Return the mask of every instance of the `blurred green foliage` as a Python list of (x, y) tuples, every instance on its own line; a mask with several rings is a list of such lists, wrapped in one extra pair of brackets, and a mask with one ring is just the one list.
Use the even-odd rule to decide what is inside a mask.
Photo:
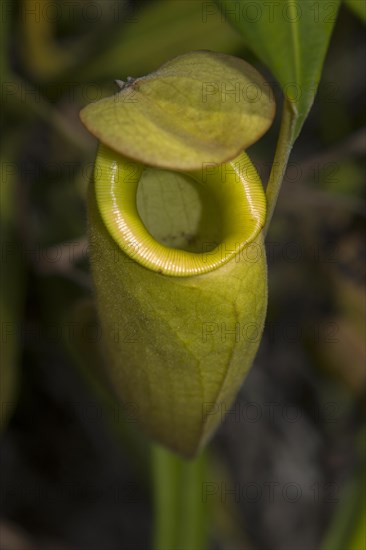
[[(80, 386), (90, 388), (91, 399), (99, 399), (122, 450), (117, 460), (127, 459), (122, 468), (145, 488), (144, 499), (149, 502), (146, 474), (150, 460), (148, 447), (122, 413), (117, 426), (114, 417), (118, 404), (103, 371), (103, 348), (93, 305), (92, 283), (89, 275), (85, 201), (96, 145), (80, 124), (77, 114), (85, 104), (115, 92), (113, 80), (146, 74), (171, 57), (193, 49), (210, 49), (237, 55), (262, 68), (242, 43), (240, 35), (223, 19), (216, 4), (178, 0), (131, 3), (106, 0), (63, 2), (47, 7), (47, 0), (4, 0), (1, 6), (0, 50), (1, 60), (1, 127), (3, 142), (1, 161), (1, 243), (2, 247), (0, 312), (2, 319), (1, 364), (1, 415), (5, 456), (2, 467), (9, 484), (34, 478), (47, 485), (52, 477), (63, 480), (63, 466), (78, 463), (70, 442), (72, 430), (59, 412), (73, 410), (65, 403), (72, 398), (82, 402)], [(364, 35), (365, 5), (362, 0), (349, 0), (342, 5), (315, 104), (294, 152), (268, 238), (271, 300), (264, 342), (255, 370), (268, 380), (262, 397), (252, 379), (247, 382), (257, 399), (278, 398), (278, 393), (304, 360), (306, 376), (290, 385), (291, 402), (306, 414), (306, 388), (312, 387), (311, 398), (327, 403), (334, 400), (342, 411), (336, 424), (316, 422), (314, 441), (321, 441), (321, 456), (316, 458), (318, 474), (345, 486), (344, 479), (354, 479), (349, 499), (340, 495), (338, 511), (330, 503), (299, 508), (296, 528), (303, 536), (302, 524), (320, 545), (325, 534), (333, 543), (323, 548), (362, 550), (362, 497), (359, 493), (364, 474), (359, 438), (363, 441), (365, 370), (364, 232), (365, 220), (364, 184), (365, 118)], [(210, 537), (224, 548), (270, 547), (274, 536), (292, 548), (304, 548), (292, 531), (287, 510), (278, 510), (275, 528), (264, 521), (272, 506), (247, 504), (215, 498), (214, 523), (209, 527)], [(261, 432), (244, 442), (244, 425), (221, 431), (213, 448), (217, 464), (208, 475), (209, 482), (236, 485), (244, 468), (244, 461), (235, 467), (234, 457), (256, 452), (256, 465), (277, 481), (277, 470), (269, 470), (271, 460), (288, 458), (280, 444), (295, 437), (288, 424), (285, 434)], [(71, 497), (62, 509), (61, 499), (52, 502), (31, 501), (32, 513), (27, 516), (27, 495), (21, 491), (16, 501), (4, 498), (2, 514), (40, 538), (44, 533), (76, 542), (76, 536), (66, 518), (85, 510), (85, 502)], [(250, 151), (265, 180), (277, 138), (278, 120), (271, 132)], [(123, 527), (126, 533), (130, 522), (135, 540), (149, 534), (148, 527), (139, 529), (145, 510), (142, 505)], [(296, 341), (271, 335), (271, 327), (296, 327)], [(91, 544), (86, 533), (99, 521), (90, 515), (81, 537), (85, 548)], [(92, 431), (90, 423), (72, 440), (74, 447)], [(338, 519), (352, 509), (344, 530), (337, 536)], [(109, 547), (134, 547), (129, 536)], [(257, 479), (258, 469), (246, 471), (247, 480)], [(104, 538), (111, 532), (109, 523), (101, 527)], [(79, 479), (88, 472), (82, 465), (75, 476)], [(87, 480), (98, 478), (101, 470), (93, 470)], [(118, 514), (134, 508), (130, 501)], [(303, 457), (309, 452), (305, 444), (300, 453)], [(13, 457), (10, 468), (6, 453)], [(305, 518), (315, 510), (312, 521)]]

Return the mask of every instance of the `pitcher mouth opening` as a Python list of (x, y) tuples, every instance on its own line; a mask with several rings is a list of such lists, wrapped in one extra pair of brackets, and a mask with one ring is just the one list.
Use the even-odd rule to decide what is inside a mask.
[[(261, 182), (250, 160), (245, 153), (225, 165), (190, 172), (172, 171), (148, 167), (124, 157), (101, 144), (95, 170), (95, 180), (97, 201), (103, 220), (115, 241), (128, 256), (145, 267), (165, 275), (178, 276), (193, 276), (209, 272), (227, 262), (258, 234), (263, 225), (265, 217), (265, 198)], [(242, 170), (249, 167), (255, 171)]]

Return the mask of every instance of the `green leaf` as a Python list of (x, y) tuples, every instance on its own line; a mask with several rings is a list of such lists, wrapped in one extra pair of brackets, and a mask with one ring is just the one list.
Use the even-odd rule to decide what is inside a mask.
[(355, 467), (351, 477), (337, 492), (335, 502), (338, 502), (332, 519), (323, 540), (320, 545), (320, 550), (332, 550), (340, 548), (347, 550), (365, 550), (366, 536), (366, 508), (365, 485), (366, 476), (365, 463), (366, 448), (365, 443), (365, 428), (363, 425), (358, 434), (359, 443), (358, 446), (358, 466)]
[(247, 0), (217, 0), (222, 12), (233, 25), (240, 31), (246, 44), (270, 69), (280, 84), (284, 94), (292, 106), (293, 114), (293, 125), (291, 135), (292, 143), (296, 139), (312, 105), (320, 78), (323, 64), (332, 30), (337, 16), (340, 0), (329, 2), (303, 2), (299, 0), (280, 0), (276, 2), (268, 2), (264, 0), (259, 0), (255, 3)]
[(366, 22), (366, 4), (365, 0), (344, 0), (345, 3), (354, 13), (356, 15), (364, 22)]
[(234, 57), (206, 51), (188, 53), (172, 60), (150, 75), (127, 82), (119, 93), (86, 106), (80, 113), (82, 122), (101, 142), (123, 155), (148, 165), (167, 169), (188, 170), (201, 169), (203, 164), (212, 162), (220, 164), (235, 157), (244, 149), (256, 141), (267, 131), (273, 120), (275, 107), (269, 88), (259, 73), (244, 61)]

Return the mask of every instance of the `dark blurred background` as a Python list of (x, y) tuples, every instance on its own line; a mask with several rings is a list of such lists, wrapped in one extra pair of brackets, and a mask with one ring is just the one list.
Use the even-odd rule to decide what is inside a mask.
[[(210, 49), (244, 57), (263, 73), (279, 95), (274, 79), (246, 48), (240, 36), (224, 21), (213, 3), (188, 0), (129, 2), (110, 0), (81, 0), (52, 2), (45, 0), (2, 1), (1, 10), (1, 49), (2, 71), (1, 110), (2, 137), (1, 210), (2, 249), (1, 278), (1, 423), (1, 519), (0, 546), (2, 550), (110, 550), (150, 548), (153, 522), (149, 445), (115, 399), (104, 375), (100, 332), (93, 303), (86, 232), (86, 193), (97, 143), (83, 128), (77, 115), (84, 105), (117, 91), (113, 80), (144, 75), (175, 55), (196, 49)], [(342, 5), (313, 109), (293, 152), (267, 242), (269, 273), (269, 308), (265, 332), (256, 361), (237, 399), (209, 447), (209, 464), (201, 498), (211, 507), (210, 548), (217, 550), (341, 550), (360, 527), (365, 454), (364, 396), (365, 386), (365, 211), (364, 190), (365, 114), (364, 25), (358, 13)], [(278, 119), (268, 134), (249, 151), (265, 181), (272, 160), (279, 127)]]

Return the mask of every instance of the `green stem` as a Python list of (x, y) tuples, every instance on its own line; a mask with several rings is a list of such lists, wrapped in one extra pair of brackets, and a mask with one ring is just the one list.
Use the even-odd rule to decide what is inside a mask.
[(365, 438), (366, 432), (364, 426), (359, 430), (357, 447), (359, 464), (354, 470), (350, 479), (346, 481), (344, 485), (339, 493), (338, 504), (333, 517), (322, 541), (320, 545), (320, 550), (332, 550), (340, 548), (347, 550), (362, 550), (365, 548), (366, 532), (366, 501), (364, 488), (366, 480), (366, 472), (365, 463), (366, 451)]
[(280, 190), (287, 165), (294, 141), (294, 127), (296, 119), (291, 103), (284, 99), (280, 131), (273, 163), (266, 191), (267, 203), (267, 214), (266, 223), (264, 227), (264, 235), (266, 235), (270, 224), (277, 201)]
[(205, 459), (203, 455), (192, 461), (188, 461), (181, 458), (158, 445), (154, 445), (152, 451), (153, 463), (155, 526), (153, 550), (205, 550), (207, 546), (207, 503), (203, 502), (202, 495), (202, 486), (204, 481)]

